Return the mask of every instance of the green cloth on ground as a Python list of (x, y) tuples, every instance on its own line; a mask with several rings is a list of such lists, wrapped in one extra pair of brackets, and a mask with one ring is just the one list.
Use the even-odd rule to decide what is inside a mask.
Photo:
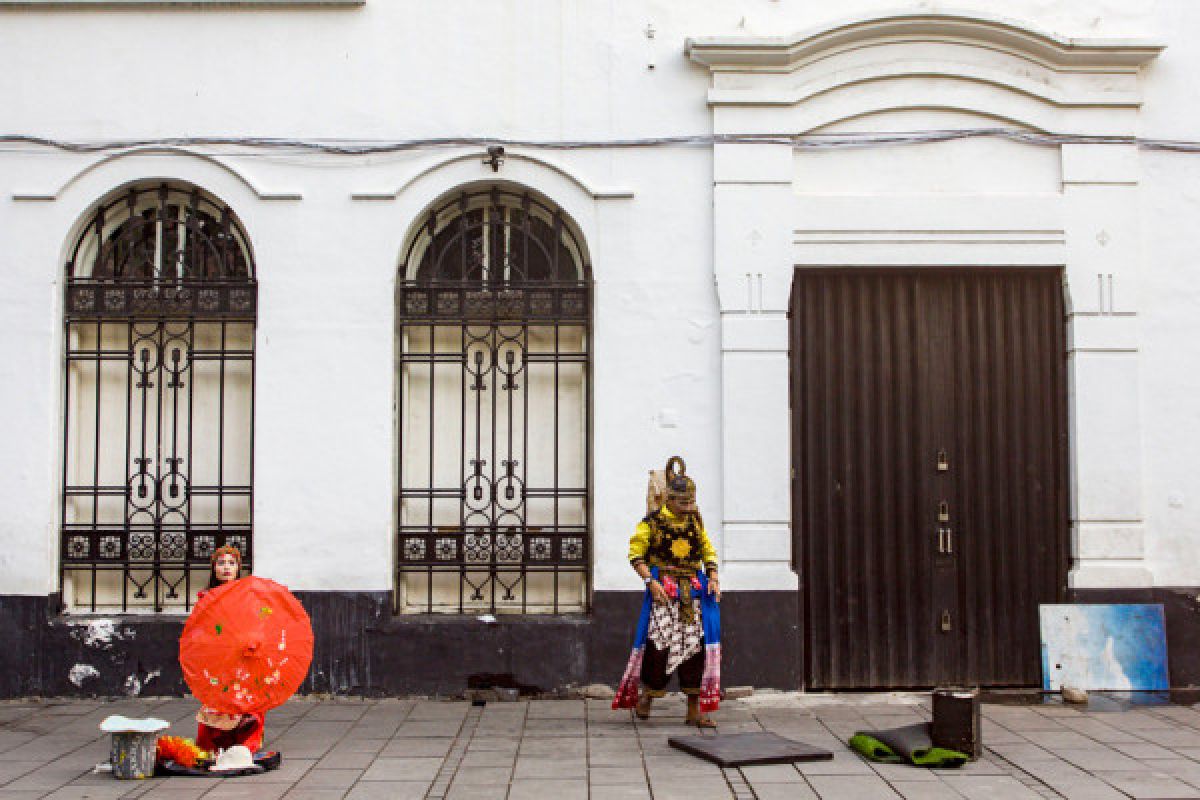
[(884, 763), (903, 763), (904, 759), (880, 741), (862, 733), (857, 733), (849, 741), (849, 746), (869, 760)]
[[(884, 763), (906, 763), (906, 759), (886, 745), (866, 732), (858, 732), (849, 741), (849, 746), (869, 760)], [(948, 749), (931, 746), (931, 747), (914, 749), (911, 755), (911, 763), (917, 766), (928, 767), (960, 767), (970, 759), (966, 754)]]

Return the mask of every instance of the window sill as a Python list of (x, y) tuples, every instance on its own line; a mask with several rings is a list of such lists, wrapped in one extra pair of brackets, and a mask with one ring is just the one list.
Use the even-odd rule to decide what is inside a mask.
[(556, 615), (552, 614), (510, 614), (496, 615), (496, 622), (487, 622), (480, 620), (475, 614), (441, 614), (415, 613), (393, 614), (385, 620), (368, 627), (368, 631), (380, 633), (391, 633), (414, 627), (455, 626), (479, 628), (504, 628), (518, 626), (585, 626), (591, 624), (591, 615), (585, 612), (569, 612)]

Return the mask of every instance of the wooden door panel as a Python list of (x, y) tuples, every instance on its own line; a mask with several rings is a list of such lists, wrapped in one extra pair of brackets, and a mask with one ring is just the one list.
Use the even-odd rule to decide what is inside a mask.
[[(793, 518), (804, 603), (809, 686), (824, 688), (912, 687), (952, 682), (1030, 686), (1038, 682), (1037, 603), (1059, 601), (1065, 584), (1066, 534), (1065, 345), (1060, 277), (1058, 270), (856, 270), (797, 270), (792, 302)], [(941, 501), (949, 505), (949, 524), (936, 519)], [(949, 468), (937, 469), (937, 451), (945, 449)], [(948, 549), (939, 536), (941, 526), (951, 530)], [(950, 631), (941, 631), (942, 612), (949, 614)]]

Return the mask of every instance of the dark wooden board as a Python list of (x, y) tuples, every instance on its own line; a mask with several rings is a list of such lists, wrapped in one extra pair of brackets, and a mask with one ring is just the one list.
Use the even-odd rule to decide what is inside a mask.
[(670, 746), (715, 763), (722, 767), (775, 764), (832, 760), (833, 754), (828, 751), (771, 733), (755, 732), (712, 736), (675, 736), (667, 739)]

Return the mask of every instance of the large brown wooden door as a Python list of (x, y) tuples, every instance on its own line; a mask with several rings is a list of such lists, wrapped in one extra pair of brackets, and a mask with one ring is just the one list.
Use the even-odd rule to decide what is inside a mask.
[(791, 312), (794, 550), (804, 598), (808, 687), (815, 688), (923, 687), (940, 684), (1035, 685), (1040, 682), (1037, 604), (1061, 601), (1064, 593), (1068, 543), (1065, 344), (1061, 273), (1054, 269), (801, 270), (795, 273)]

